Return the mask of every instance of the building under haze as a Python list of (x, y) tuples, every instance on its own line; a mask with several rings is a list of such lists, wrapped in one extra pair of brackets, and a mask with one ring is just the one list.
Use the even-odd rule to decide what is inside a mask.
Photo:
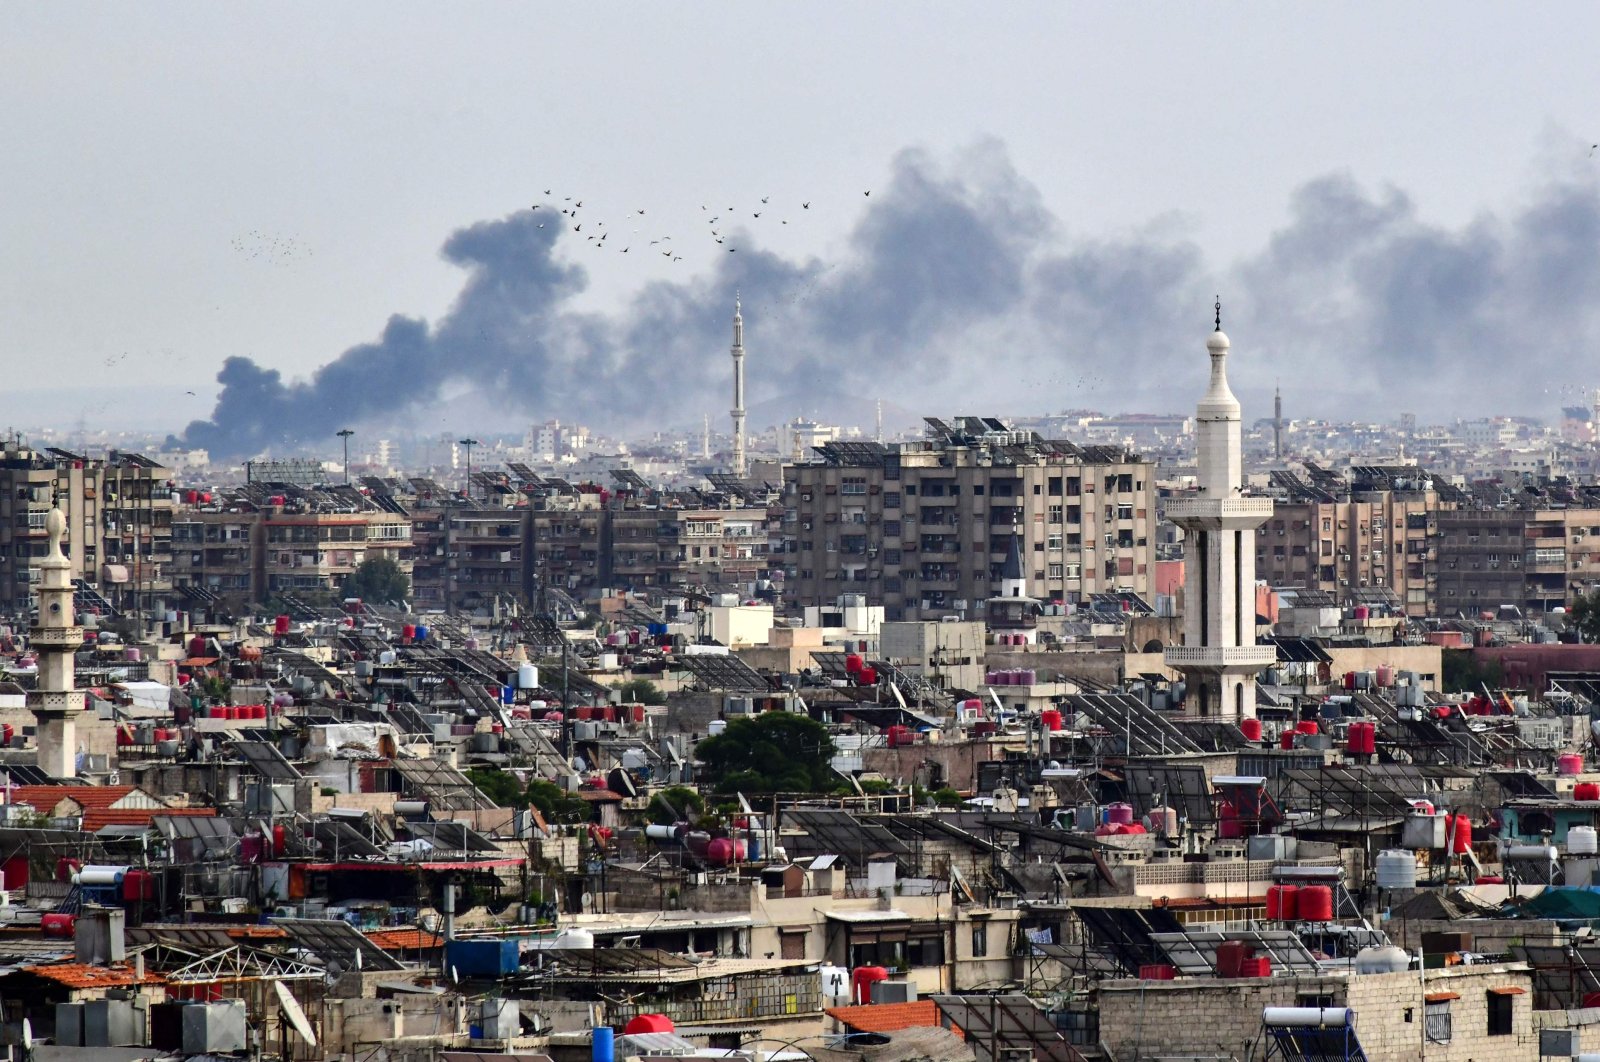
[(841, 594), (865, 594), (893, 620), (981, 615), (986, 601), (997, 593), (1013, 532), (1020, 537), (1025, 596), (1049, 603), (1085, 603), (1092, 595), (1122, 590), (1148, 596), (1155, 560), (1155, 468), (1138, 455), (1116, 446), (1082, 446), (1011, 430), (994, 418), (963, 417), (949, 423), (930, 418), (930, 439), (914, 443), (829, 442), (817, 448), (814, 460), (784, 469), (785, 600), (792, 608), (835, 602)]

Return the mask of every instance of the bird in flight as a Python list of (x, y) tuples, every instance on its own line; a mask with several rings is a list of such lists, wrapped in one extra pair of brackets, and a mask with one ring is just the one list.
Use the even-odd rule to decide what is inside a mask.
[(552, 194), (551, 190), (547, 189), (543, 191), (545, 195), (549, 195)]
[(868, 196), (869, 197), (871, 193), (870, 194), (870, 190), (867, 190), (863, 192), (864, 196)]
[(810, 204), (809, 202), (802, 202), (802, 209), (809, 210)]
[(768, 203), (768, 197), (763, 197), (762, 196), (761, 201), (764, 205)]

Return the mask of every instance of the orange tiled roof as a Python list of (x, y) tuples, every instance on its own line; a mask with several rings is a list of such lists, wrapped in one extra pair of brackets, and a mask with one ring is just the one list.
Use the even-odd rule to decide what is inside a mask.
[(368, 931), (365, 935), (372, 943), (383, 950), (415, 950), (440, 947), (443, 942), (442, 936), (415, 927)]
[(154, 815), (182, 815), (215, 816), (215, 810), (207, 808), (118, 808), (114, 806), (137, 789), (133, 786), (59, 786), (38, 785), (14, 787), (11, 793), (11, 802), (30, 804), (43, 814), (47, 814), (65, 800), (70, 800), (83, 809), (83, 829), (92, 833), (109, 825), (147, 825)]
[(147, 971), (142, 978), (130, 967), (121, 966), (112, 967), (75, 963), (56, 964), (24, 967), (24, 971), (73, 989), (89, 989), (126, 987), (141, 984), (163, 984), (164, 979)]
[[(826, 1008), (826, 1013), (854, 1032), (888, 1033), (908, 1028), (942, 1026), (937, 1005), (931, 1000), (918, 1000), (913, 1002), (863, 1005)], [(965, 1038), (960, 1028), (953, 1028), (954, 1033)]]

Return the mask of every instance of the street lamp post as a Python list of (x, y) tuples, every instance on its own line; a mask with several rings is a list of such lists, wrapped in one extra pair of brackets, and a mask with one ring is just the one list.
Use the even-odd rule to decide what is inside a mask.
[(471, 463), (472, 449), (475, 445), (479, 445), (479, 441), (474, 438), (467, 437), (459, 440), (459, 444), (466, 448), (466, 497), (470, 501), (472, 497), (472, 467)]
[(354, 434), (353, 430), (345, 428), (337, 432), (336, 435), (341, 438), (343, 446), (344, 481), (347, 486), (350, 482), (350, 472), (348, 442), (349, 438)]

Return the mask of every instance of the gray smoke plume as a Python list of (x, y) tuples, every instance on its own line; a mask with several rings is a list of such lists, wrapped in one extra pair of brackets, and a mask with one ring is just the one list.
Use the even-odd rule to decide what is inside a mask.
[(393, 316), (375, 341), (349, 349), (305, 380), (289, 383), (245, 357), (228, 358), (217, 378), (223, 387), (211, 419), (190, 424), (182, 440), (224, 459), (295, 446), (349, 424), (383, 424), (433, 404), (452, 391), (475, 390), (527, 422), (557, 416), (615, 430), (685, 423), (728, 402), (730, 297), (736, 286), (744, 293), (751, 398), (824, 404), (831, 395), (883, 396), (924, 412), (1025, 412), (1093, 405), (1108, 410), (1186, 409), (1202, 382), (1211, 295), (1221, 291), (1236, 352), (1235, 385), (1247, 403), (1261, 401), (1278, 378), (1306, 415), (1375, 417), (1410, 409), (1442, 421), (1465, 413), (1556, 408), (1553, 392), (1600, 333), (1600, 195), (1587, 175), (1552, 180), (1506, 219), (1486, 215), (1455, 231), (1427, 225), (1400, 191), (1367, 192), (1346, 176), (1320, 177), (1293, 194), (1289, 222), (1258, 254), (1216, 271), (1196, 245), (1165, 230), (1094, 239), (1087, 223), (1055, 218), (995, 142), (984, 142), (946, 162), (914, 149), (897, 156), (889, 185), (875, 191), (835, 261), (793, 260), (763, 250), (747, 232), (728, 236), (740, 251), (688, 280), (651, 282), (615, 315), (580, 313), (571, 302), (588, 285), (585, 271), (554, 256), (564, 230), (527, 211), (464, 228), (447, 239), (442, 254), (467, 274), (460, 296), (438, 322)]

